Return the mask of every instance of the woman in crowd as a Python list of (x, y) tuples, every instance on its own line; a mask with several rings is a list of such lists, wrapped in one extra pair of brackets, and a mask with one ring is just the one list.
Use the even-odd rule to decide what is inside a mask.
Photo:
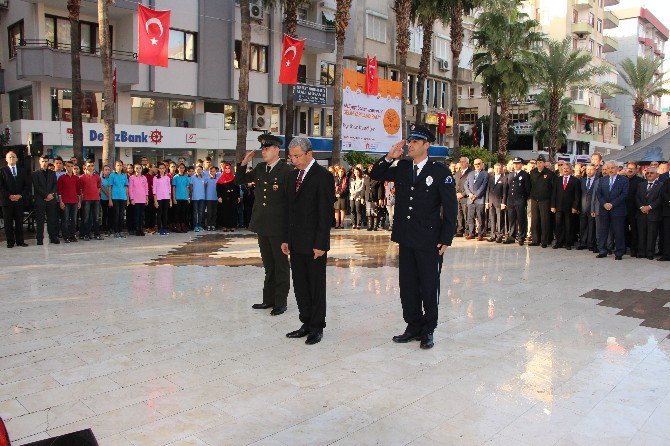
[(109, 203), (111, 203), (111, 193), (110, 195), (111, 183), (110, 178), (111, 168), (109, 165), (105, 165), (102, 170), (101, 181), (100, 197), (101, 219), (102, 217), (101, 226), (101, 232), (111, 235), (111, 222), (110, 213), (111, 207)]
[(352, 218), (352, 229), (361, 229), (364, 208), (365, 204), (365, 200), (363, 196), (364, 182), (362, 171), (359, 167), (354, 168), (350, 183), (350, 189), (349, 196), (351, 200), (350, 207)]
[(334, 204), (335, 218), (335, 229), (344, 229), (346, 210), (346, 203), (348, 196), (348, 182), (343, 168), (338, 165), (335, 169), (335, 197), (336, 199)]
[(184, 164), (180, 164), (177, 169), (177, 173), (172, 180), (172, 186), (173, 206), (176, 208), (175, 213), (175, 232), (185, 233), (189, 231), (186, 224), (187, 215), (189, 206), (189, 189), (190, 179), (186, 174), (186, 167)]
[(235, 176), (230, 164), (224, 163), (221, 175), (217, 181), (216, 187), (218, 199), (221, 204), (222, 224), (224, 232), (234, 232), (237, 226), (238, 216), (238, 205), (240, 201), (240, 188), (233, 183)]
[(168, 214), (169, 210), (172, 206), (171, 195), (171, 179), (166, 173), (166, 169), (164, 164), (160, 164), (156, 175), (153, 180), (154, 208), (156, 209), (157, 225), (160, 235), (164, 236), (168, 235)]
[(142, 173), (142, 167), (139, 163), (134, 165), (134, 174), (129, 179), (129, 195), (130, 203), (133, 208), (135, 235), (138, 236), (144, 236), (144, 222), (145, 208), (148, 201), (149, 194), (147, 178)]

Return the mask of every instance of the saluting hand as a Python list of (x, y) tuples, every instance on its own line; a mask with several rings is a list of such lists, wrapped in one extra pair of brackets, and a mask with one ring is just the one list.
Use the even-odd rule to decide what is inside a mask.
[(405, 140), (400, 140), (392, 146), (386, 158), (393, 159), (399, 158), (403, 155), (406, 142)]
[(252, 150), (248, 152), (247, 153), (241, 163), (241, 166), (245, 166), (254, 158), (256, 151), (257, 150)]

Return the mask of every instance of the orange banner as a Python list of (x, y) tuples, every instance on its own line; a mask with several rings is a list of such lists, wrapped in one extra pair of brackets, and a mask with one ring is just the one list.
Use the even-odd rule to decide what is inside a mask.
[[(353, 91), (358, 90), (364, 94), (366, 91), (366, 75), (353, 70), (343, 69), (343, 89), (348, 87)], [(382, 79), (378, 79), (378, 94), (382, 97), (401, 98), (402, 86), (401, 82)]]

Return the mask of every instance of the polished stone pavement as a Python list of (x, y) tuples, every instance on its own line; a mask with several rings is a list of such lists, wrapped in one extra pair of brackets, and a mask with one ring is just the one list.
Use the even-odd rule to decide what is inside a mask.
[(643, 260), (596, 260), (593, 254), (459, 240), (446, 253), (441, 282), (440, 320), (434, 350), (421, 351), (416, 343), (395, 345), (389, 339), (404, 330), (397, 288), (397, 247), (388, 241), (388, 233), (334, 230), (328, 270), (328, 323), (322, 343), (311, 347), (283, 335), (299, 326), (293, 295), (287, 313), (275, 318), (249, 307), (260, 300), (263, 273), (252, 234), (183, 234), (3, 250), (0, 259), (0, 329), (0, 412), (16, 445), (89, 427), (104, 446), (151, 445), (413, 445), (670, 445), (670, 270), (666, 263)]

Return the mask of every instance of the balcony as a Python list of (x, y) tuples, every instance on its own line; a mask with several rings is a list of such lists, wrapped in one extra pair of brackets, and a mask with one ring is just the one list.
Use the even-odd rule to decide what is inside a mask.
[(305, 50), (308, 54), (331, 53), (335, 51), (336, 42), (335, 41), (335, 27), (324, 25), (318, 23), (302, 20), (298, 20), (296, 34), (306, 39), (305, 44)]
[(571, 28), (572, 32), (576, 34), (581, 36), (588, 35), (592, 35), (594, 31), (593, 25), (587, 22), (579, 22), (577, 23), (573, 23)]
[(603, 52), (608, 53), (617, 51), (619, 47), (619, 45), (617, 41), (611, 37), (607, 36), (603, 36)]
[(575, 9), (580, 10), (585, 10), (590, 9), (595, 7), (595, 0), (574, 0), (574, 5)]
[(619, 25), (619, 19), (613, 12), (609, 10), (605, 10), (604, 13), (604, 20), (603, 25), (604, 29), (610, 29), (617, 28)]
[[(109, 4), (109, 18), (113, 20), (128, 18), (132, 19), (132, 15), (137, 12), (137, 2), (130, 0), (115, 0), (115, 2)], [(67, 15), (66, 3), (62, 0), (23, 0), (23, 1), (35, 4), (41, 4), (49, 8), (54, 8), (63, 11), (61, 14)], [(80, 14), (83, 16), (90, 16), (97, 17), (97, 0), (82, 0), (80, 8), (81, 6)]]
[[(66, 49), (54, 49), (52, 43), (46, 40), (23, 40), (20, 46), (16, 46), (16, 73), (17, 79), (24, 79), (34, 81), (56, 81), (71, 82), (71, 58), (70, 51)], [(117, 85), (120, 90), (129, 89), (131, 85), (139, 83), (139, 69), (135, 53), (119, 51), (113, 51), (113, 62), (117, 67)], [(81, 77), (83, 83), (94, 84), (102, 88), (103, 81), (101, 64), (99, 55), (86, 52), (81, 52)]]

